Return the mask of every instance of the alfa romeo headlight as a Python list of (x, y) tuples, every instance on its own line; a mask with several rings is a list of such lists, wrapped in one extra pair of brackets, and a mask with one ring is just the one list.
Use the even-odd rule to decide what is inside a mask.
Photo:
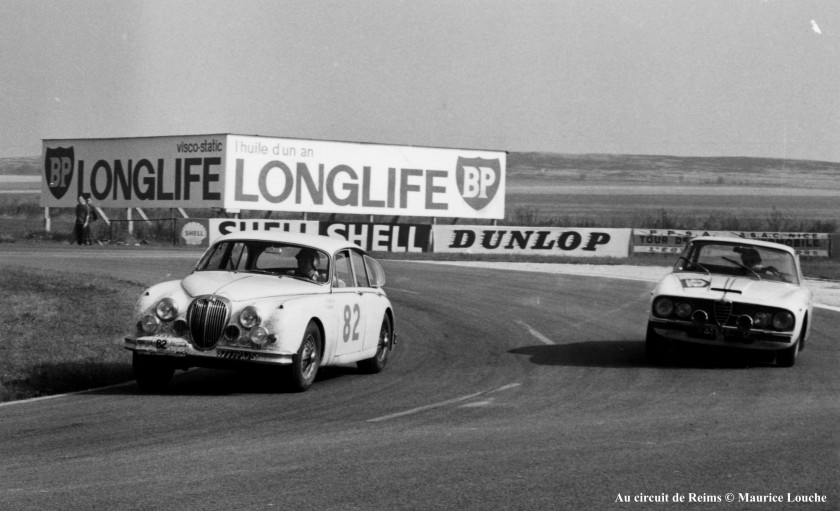
[(771, 323), (771, 314), (767, 312), (763, 311), (759, 311), (755, 313), (754, 319), (756, 328), (762, 328), (760, 329), (767, 328)]
[(172, 321), (178, 316), (179, 312), (177, 305), (173, 299), (169, 298), (164, 298), (157, 303), (155, 307), (155, 313), (159, 319), (165, 322)]
[(676, 315), (682, 319), (686, 319), (690, 317), (691, 313), (693, 312), (693, 308), (691, 304), (687, 302), (682, 302), (676, 305)]
[(794, 325), (794, 317), (790, 312), (786, 311), (782, 311), (774, 314), (772, 321), (773, 328), (777, 330), (784, 331), (791, 330)]
[(246, 306), (241, 312), (239, 316), (239, 322), (242, 327), (246, 329), (250, 329), (260, 324), (261, 322), (261, 318), (258, 311), (255, 307), (251, 306)]
[(670, 316), (674, 310), (674, 302), (669, 298), (665, 297), (663, 298), (659, 298), (655, 301), (653, 306), (654, 312), (657, 316), (664, 317)]

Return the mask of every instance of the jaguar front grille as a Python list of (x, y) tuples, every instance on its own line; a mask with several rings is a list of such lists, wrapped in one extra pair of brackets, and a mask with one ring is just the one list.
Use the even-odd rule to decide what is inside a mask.
[(206, 296), (195, 299), (190, 306), (187, 313), (187, 320), (193, 345), (200, 350), (209, 350), (214, 348), (221, 338), (230, 318), (230, 307), (226, 300), (213, 296)]

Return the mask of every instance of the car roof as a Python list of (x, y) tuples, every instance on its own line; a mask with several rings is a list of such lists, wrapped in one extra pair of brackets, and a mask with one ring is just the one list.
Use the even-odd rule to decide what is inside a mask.
[(327, 236), (277, 231), (238, 231), (220, 237), (215, 241), (240, 240), (251, 240), (280, 242), (311, 247), (332, 254), (342, 249), (351, 248), (361, 250), (359, 246), (346, 240)]
[(782, 250), (790, 253), (795, 254), (795, 250), (793, 248), (783, 244), (774, 242), (745, 238), (734, 236), (701, 236), (690, 239), (690, 243), (699, 242), (717, 242), (756, 246), (767, 248)]

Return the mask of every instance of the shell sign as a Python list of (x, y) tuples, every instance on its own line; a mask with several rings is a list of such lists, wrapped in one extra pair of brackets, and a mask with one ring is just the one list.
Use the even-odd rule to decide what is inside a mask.
[(180, 232), (180, 236), (187, 245), (194, 246), (204, 245), (204, 240), (208, 239), (208, 229), (203, 223), (192, 221), (183, 225)]

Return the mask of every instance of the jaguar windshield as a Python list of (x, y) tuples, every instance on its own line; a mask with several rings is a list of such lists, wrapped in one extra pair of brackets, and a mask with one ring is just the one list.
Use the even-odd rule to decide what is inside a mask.
[(282, 276), (288, 276), (321, 283), (326, 282), (329, 274), (329, 258), (326, 253), (309, 247), (273, 242), (250, 240), (230, 240), (215, 244), (198, 263), (195, 271), (222, 271), (258, 273)]

